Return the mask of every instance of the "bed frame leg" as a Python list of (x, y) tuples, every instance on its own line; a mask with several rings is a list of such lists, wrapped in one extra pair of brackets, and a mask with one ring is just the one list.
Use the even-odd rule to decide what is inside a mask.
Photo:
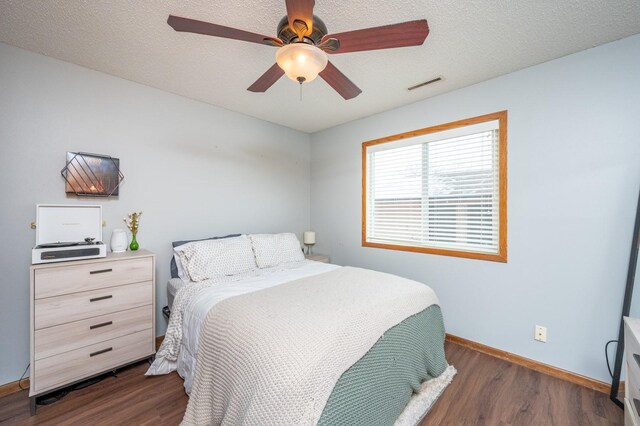
[(29, 396), (30, 402), (30, 416), (34, 416), (36, 413), (36, 398), (35, 396), (31, 396), (30, 398)]

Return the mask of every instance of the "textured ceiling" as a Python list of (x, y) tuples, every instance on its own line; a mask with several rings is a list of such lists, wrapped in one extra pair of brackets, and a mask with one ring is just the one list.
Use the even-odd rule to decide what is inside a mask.
[[(302, 102), (297, 84), (283, 77), (264, 94), (249, 93), (246, 88), (274, 63), (275, 48), (233, 40), (176, 32), (165, 23), (169, 13), (275, 36), (277, 22), (286, 13), (284, 0), (258, 0), (245, 2), (192, 0), (99, 1), (87, 0), (0, 0), (0, 41), (99, 71), (307, 132), (313, 132), (459, 88), (640, 32), (640, 2), (636, 0), (464, 0), (452, 1), (396, 0), (316, 0), (315, 13), (323, 19), (331, 33), (426, 18), (432, 30), (423, 46), (333, 55), (329, 59), (364, 91), (356, 98), (346, 102), (320, 78), (304, 86)], [(409, 92), (406, 87), (443, 75), (443, 81)]]

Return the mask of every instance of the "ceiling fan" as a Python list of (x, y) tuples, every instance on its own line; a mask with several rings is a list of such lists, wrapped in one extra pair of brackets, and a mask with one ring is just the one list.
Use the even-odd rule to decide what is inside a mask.
[(175, 30), (238, 40), (278, 47), (276, 54), (276, 63), (251, 85), (247, 90), (254, 92), (265, 92), (284, 74), (294, 81), (301, 83), (313, 81), (318, 74), (323, 79), (346, 100), (356, 97), (361, 93), (360, 89), (334, 66), (328, 59), (327, 53), (333, 54), (422, 45), (429, 32), (428, 22), (424, 19), (377, 27), (332, 34), (328, 34), (327, 28), (321, 19), (313, 14), (315, 0), (285, 0), (287, 12), (278, 25), (276, 38), (216, 24), (178, 16), (170, 15), (167, 22)]

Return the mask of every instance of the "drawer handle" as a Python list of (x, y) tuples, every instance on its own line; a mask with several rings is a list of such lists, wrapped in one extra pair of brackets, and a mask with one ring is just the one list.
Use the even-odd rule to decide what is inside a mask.
[(112, 295), (106, 295), (108, 296), (104, 296), (93, 298), (90, 299), (90, 302), (93, 302), (102, 300), (109, 299), (113, 297)]
[(112, 272), (112, 268), (110, 268), (108, 269), (98, 270), (94, 271), (90, 271), (90, 274), (98, 274), (103, 273)]
[(633, 357), (640, 368), (640, 355), (636, 353), (635, 354), (634, 352)]
[(102, 327), (111, 325), (114, 323), (111, 321), (107, 321), (109, 322), (99, 323), (101, 324), (92, 325), (89, 327), (90, 329), (91, 330)]
[(114, 348), (110, 347), (108, 348), (91, 353), (90, 356), (91, 357), (99, 355), (113, 350), (113, 349)]
[(639, 415), (640, 417), (640, 400), (639, 400), (636, 398), (633, 399), (633, 400), (635, 407), (637, 415)]

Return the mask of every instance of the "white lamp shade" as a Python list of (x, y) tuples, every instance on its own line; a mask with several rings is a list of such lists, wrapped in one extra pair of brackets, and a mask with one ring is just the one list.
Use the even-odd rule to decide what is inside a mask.
[(315, 79), (320, 72), (326, 67), (328, 61), (328, 57), (326, 53), (320, 49), (312, 45), (304, 43), (294, 43), (283, 46), (276, 51), (276, 61), (280, 67), (291, 80), (298, 81), (300, 77), (305, 82), (309, 82)]
[(304, 244), (309, 244), (307, 245), (315, 244), (316, 242), (316, 236), (315, 232), (311, 231), (305, 231), (304, 234), (303, 238)]

